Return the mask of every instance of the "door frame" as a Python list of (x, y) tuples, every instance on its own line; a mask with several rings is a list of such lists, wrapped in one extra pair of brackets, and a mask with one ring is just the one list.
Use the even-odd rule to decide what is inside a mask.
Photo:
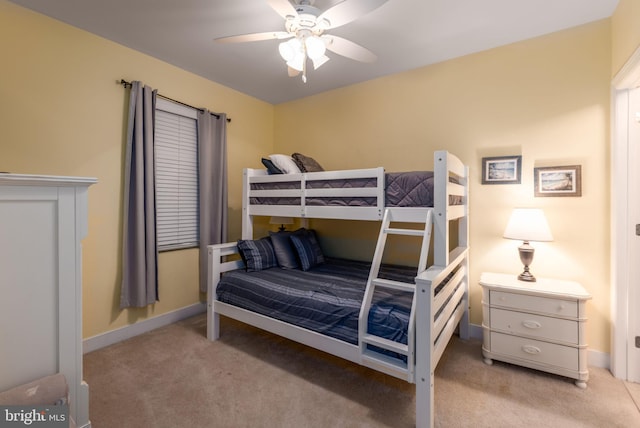
[(611, 89), (611, 249), (611, 371), (615, 377), (627, 380), (630, 374), (628, 368), (631, 356), (629, 337), (631, 327), (629, 317), (632, 297), (637, 298), (630, 286), (632, 279), (630, 269), (631, 264), (629, 249), (631, 234), (628, 226), (630, 221), (629, 208), (629, 167), (628, 163), (629, 147), (628, 119), (629, 115), (628, 90), (640, 85), (640, 48), (638, 48), (612, 80)]

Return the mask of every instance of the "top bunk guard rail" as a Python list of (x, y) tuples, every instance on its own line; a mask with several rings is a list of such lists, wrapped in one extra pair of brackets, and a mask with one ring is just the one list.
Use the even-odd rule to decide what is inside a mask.
[[(385, 192), (386, 180), (384, 167), (364, 169), (269, 175), (265, 169), (245, 169), (243, 173), (243, 239), (252, 239), (252, 216), (280, 216), (284, 217), (380, 221), (383, 217), (385, 206)], [(445, 151), (436, 151), (434, 158), (434, 180), (439, 183), (434, 184), (434, 206), (437, 210), (435, 222), (442, 223), (467, 216), (467, 169), (457, 157)], [(307, 201), (311, 198), (374, 198), (375, 205), (361, 206), (332, 205), (328, 206), (311, 205)], [(349, 180), (350, 179), (368, 179), (376, 183), (375, 187), (311, 187), (309, 183), (323, 181)], [(253, 198), (290, 198), (286, 203), (271, 204), (267, 203), (255, 203)], [(266, 188), (258, 189), (253, 185), (276, 184), (288, 183), (287, 189)], [(393, 210), (422, 211), (431, 208), (422, 207), (418, 208), (402, 207)], [(462, 204), (457, 205), (449, 203), (450, 196), (462, 200)], [(416, 217), (415, 213), (406, 216), (404, 221), (414, 222)], [(435, 235), (443, 237), (449, 232), (442, 230)], [(446, 259), (441, 259), (437, 264), (446, 265)]]
[[(459, 220), (458, 229), (458, 246), (464, 248), (468, 247), (468, 178), (469, 174), (468, 169), (457, 157), (445, 151), (436, 151), (434, 158), (434, 172), (436, 183), (434, 187), (434, 207), (435, 211), (434, 234), (434, 246), (436, 250), (434, 256), (434, 265), (447, 267), (450, 263), (449, 244), (450, 228), (449, 220)], [(456, 205), (451, 203), (451, 196), (456, 196), (462, 198), (462, 204)], [(447, 180), (445, 186), (439, 180)]]
[[(243, 238), (248, 239), (252, 238), (251, 217), (255, 215), (262, 216), (276, 216), (310, 218), (361, 220), (381, 220), (384, 212), (385, 202), (385, 172), (383, 167), (376, 168), (305, 173), (269, 175), (266, 170), (246, 168), (243, 172)], [(375, 198), (375, 206), (316, 206), (307, 204), (307, 198)], [(328, 182), (351, 179), (364, 179), (375, 180), (376, 185), (365, 187), (325, 188), (321, 187), (317, 188), (310, 187), (307, 183), (322, 181)], [(252, 198), (286, 198), (299, 199), (299, 203), (293, 204), (260, 204), (252, 203)], [(253, 189), (252, 185), (266, 183), (288, 183), (290, 188), (286, 189)]]

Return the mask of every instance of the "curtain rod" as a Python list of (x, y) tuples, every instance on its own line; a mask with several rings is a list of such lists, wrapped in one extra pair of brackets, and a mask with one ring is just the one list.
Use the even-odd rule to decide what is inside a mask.
[[(158, 96), (172, 102), (191, 108), (195, 109), (199, 111), (204, 112), (204, 109), (195, 107), (180, 101), (171, 98), (158, 93), (157, 96)], [(121, 84), (124, 88), (128, 88), (132, 87), (132, 83), (127, 81), (123, 79), (120, 79), (120, 81), (116, 81), (116, 83)], [(209, 113), (219, 119), (221, 115), (211, 112)], [(231, 122), (231, 118), (227, 118), (226, 120), (228, 123)]]

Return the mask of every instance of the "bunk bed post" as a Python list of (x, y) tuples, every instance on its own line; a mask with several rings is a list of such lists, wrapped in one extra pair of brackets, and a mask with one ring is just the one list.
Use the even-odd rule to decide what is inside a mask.
[[(462, 167), (458, 160), (449, 158), (449, 153), (445, 151), (436, 151), (434, 158), (434, 207), (435, 213), (434, 236), (434, 266), (447, 266), (450, 262), (450, 214), (449, 199), (450, 195), (449, 188), (449, 172), (454, 170), (457, 178), (464, 187), (464, 193), (462, 197), (464, 201), (464, 211), (462, 216), (458, 217), (457, 226), (458, 237), (457, 242), (457, 248), (468, 248), (469, 240), (469, 216), (468, 203), (469, 197), (468, 192), (469, 170), (467, 166)], [(469, 263), (467, 254), (464, 261), (465, 275), (464, 313), (459, 328), (459, 336), (463, 339), (469, 339)]]
[[(458, 220), (458, 246), (468, 248), (469, 244), (469, 184), (469, 167), (465, 165), (464, 174), (464, 183), (466, 192), (464, 196), (465, 206), (464, 216)], [(463, 298), (464, 312), (459, 325), (459, 337), (466, 340), (470, 338), (469, 317), (469, 267), (469, 257), (467, 253), (464, 263), (464, 268), (466, 273), (464, 281), (465, 283), (465, 293)]]
[(435, 213), (434, 224), (434, 265), (439, 266), (447, 266), (449, 263), (449, 225), (447, 208), (449, 203), (448, 196), (447, 187), (449, 179), (448, 154), (446, 151), (436, 151), (434, 154), (434, 209)]
[(378, 185), (377, 186), (378, 190), (376, 196), (378, 213), (378, 217), (381, 221), (384, 215), (386, 207), (385, 202), (386, 177), (384, 168), (379, 166), (376, 170), (377, 181)]
[(249, 179), (250, 170), (246, 168), (243, 171), (243, 178), (242, 209), (242, 239), (253, 239), (253, 216), (249, 212), (250, 203), (249, 192), (250, 188)]
[(219, 281), (221, 276), (220, 263), (220, 258), (221, 256), (220, 249), (214, 246), (208, 246), (208, 263), (207, 294), (207, 339), (213, 341), (219, 339), (219, 314), (214, 311), (213, 301), (215, 300), (215, 288)]
[(432, 304), (433, 298), (433, 291), (430, 281), (416, 281), (416, 325), (425, 327), (417, 329), (424, 333), (416, 334), (415, 365), (416, 407), (416, 428), (430, 428), (434, 427), (434, 377), (435, 365), (432, 357), (434, 349)]

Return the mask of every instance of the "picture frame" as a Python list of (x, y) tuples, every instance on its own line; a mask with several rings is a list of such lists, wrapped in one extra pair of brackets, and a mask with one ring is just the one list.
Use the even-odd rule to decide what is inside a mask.
[(482, 158), (482, 184), (521, 184), (522, 156), (518, 155), (512, 156), (488, 157)]
[(534, 168), (534, 195), (537, 197), (578, 197), (582, 196), (581, 181), (581, 165), (568, 165), (566, 166), (542, 167)]

